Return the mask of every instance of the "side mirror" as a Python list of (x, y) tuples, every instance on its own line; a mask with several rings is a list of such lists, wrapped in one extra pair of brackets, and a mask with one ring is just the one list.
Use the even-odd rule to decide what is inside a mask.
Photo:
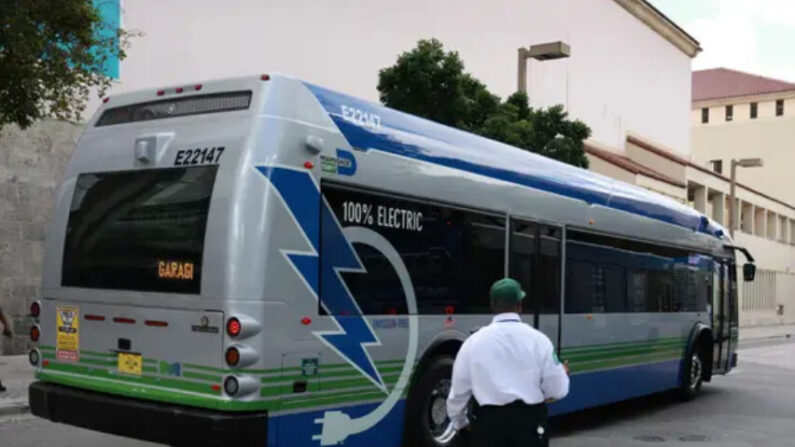
[(756, 271), (756, 267), (755, 264), (751, 263), (746, 263), (743, 267), (743, 280), (749, 282), (754, 281)]

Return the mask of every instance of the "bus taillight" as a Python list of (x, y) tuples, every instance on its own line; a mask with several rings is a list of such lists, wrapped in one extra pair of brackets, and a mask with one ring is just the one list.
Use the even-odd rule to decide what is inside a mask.
[(237, 318), (233, 317), (228, 320), (227, 325), (227, 332), (230, 337), (236, 337), (240, 335), (242, 328), (240, 321)]
[(225, 359), (228, 365), (234, 367), (239, 363), (240, 359), (240, 352), (235, 346), (228, 348), (226, 352)]
[(40, 315), (41, 311), (41, 305), (39, 301), (35, 301), (31, 304), (30, 309), (30, 314), (33, 318), (38, 319)]
[(237, 379), (233, 376), (228, 376), (224, 382), (224, 390), (228, 395), (233, 396), (237, 394), (239, 390), (239, 383)]
[(40, 330), (38, 326), (34, 324), (31, 328), (30, 333), (30, 337), (32, 341), (36, 342), (39, 340), (40, 336)]

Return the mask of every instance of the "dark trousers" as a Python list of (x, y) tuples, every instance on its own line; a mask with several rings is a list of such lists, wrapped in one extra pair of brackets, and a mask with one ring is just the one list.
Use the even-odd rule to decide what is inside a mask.
[(469, 437), (469, 447), (548, 447), (547, 404), (528, 405), (521, 401), (517, 401), (503, 406), (481, 406), (476, 409), (472, 423), (472, 430)]

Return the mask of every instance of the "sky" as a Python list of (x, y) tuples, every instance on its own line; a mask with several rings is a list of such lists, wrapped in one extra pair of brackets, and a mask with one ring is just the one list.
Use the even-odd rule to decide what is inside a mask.
[(651, 3), (699, 41), (703, 50), (693, 61), (693, 69), (724, 67), (745, 71), (764, 76), (795, 82), (795, 0), (650, 0)]

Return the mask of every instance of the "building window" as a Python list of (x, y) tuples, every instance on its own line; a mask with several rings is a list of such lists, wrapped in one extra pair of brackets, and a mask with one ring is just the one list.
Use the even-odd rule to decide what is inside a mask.
[(733, 120), (733, 105), (727, 105), (725, 108), (725, 119), (728, 123), (729, 122)]
[(702, 108), (701, 111), (701, 122), (704, 123), (708, 123), (709, 121), (709, 108)]
[(750, 118), (752, 119), (756, 119), (758, 115), (758, 105), (756, 102), (752, 102), (750, 105)]
[(711, 164), (713, 171), (719, 174), (723, 174), (722, 165), (722, 160), (711, 160), (709, 163)]
[(784, 113), (784, 100), (780, 100), (782, 99), (776, 101), (776, 116), (782, 116)]

